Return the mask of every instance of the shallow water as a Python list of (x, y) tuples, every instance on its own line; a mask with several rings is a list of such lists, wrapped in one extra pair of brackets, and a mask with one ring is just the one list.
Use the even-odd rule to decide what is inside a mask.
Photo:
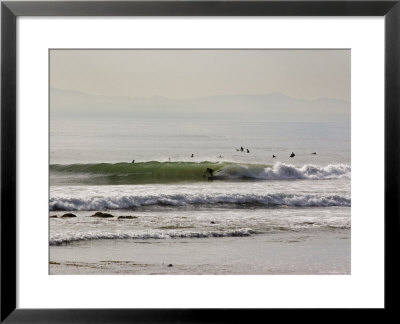
[(50, 246), (50, 274), (101, 274), (172, 275), (298, 275), (314, 274), (349, 275), (351, 271), (350, 266), (350, 251), (351, 243), (349, 230), (341, 230), (327, 230), (320, 232), (309, 231), (297, 232), (279, 232), (247, 237), (206, 238), (202, 239), (134, 240), (129, 239), (111, 240), (82, 241), (60, 246)]

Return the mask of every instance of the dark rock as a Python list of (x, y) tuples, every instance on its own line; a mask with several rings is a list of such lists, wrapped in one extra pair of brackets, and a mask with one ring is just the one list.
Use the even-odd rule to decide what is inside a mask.
[(119, 216), (118, 219), (132, 219), (139, 218), (137, 216)]
[(168, 267), (172, 267), (174, 265), (170, 264), (169, 263)]
[(91, 216), (90, 217), (106, 218), (113, 218), (114, 216), (110, 214), (107, 213), (97, 212)]
[(74, 214), (70, 213), (67, 213), (63, 215), (62, 214), (61, 218), (69, 218), (78, 217)]

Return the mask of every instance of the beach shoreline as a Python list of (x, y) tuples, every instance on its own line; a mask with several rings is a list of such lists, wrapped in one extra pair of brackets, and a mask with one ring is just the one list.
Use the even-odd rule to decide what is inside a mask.
[(317, 275), (321, 274), (344, 275), (351, 275), (351, 229), (332, 229), (297, 231), (285, 231), (273, 233), (252, 235), (245, 237), (233, 237), (188, 239), (184, 238), (141, 240), (137, 239), (97, 240), (81, 241), (60, 245), (50, 246), (50, 255), (49, 274), (54, 275), (60, 274), (67, 275), (77, 274), (82, 275), (88, 274), (107, 275), (125, 274), (130, 275)]

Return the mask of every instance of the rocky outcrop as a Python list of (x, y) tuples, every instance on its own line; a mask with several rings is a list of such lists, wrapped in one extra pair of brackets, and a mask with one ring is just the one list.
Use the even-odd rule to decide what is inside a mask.
[(114, 216), (108, 213), (98, 212), (96, 212), (96, 213), (90, 216), (91, 217), (106, 218), (113, 218)]
[(61, 218), (69, 218), (78, 217), (74, 214), (70, 213), (67, 213), (63, 215), (62, 214)]

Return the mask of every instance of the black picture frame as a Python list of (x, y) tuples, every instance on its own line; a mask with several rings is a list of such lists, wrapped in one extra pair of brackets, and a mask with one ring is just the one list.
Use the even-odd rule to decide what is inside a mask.
[[(384, 310), (376, 310), (381, 321), (383, 313), (395, 312), (397, 307), (396, 296), (399, 286), (399, 276), (395, 262), (399, 254), (400, 205), (399, 184), (400, 143), (399, 139), (400, 115), (400, 0), (388, 1), (320, 1), (274, 1), (265, 1), (95, 1), (5, 1), (1, 3), (1, 243), (1, 322), (10, 323), (137, 323), (159, 322), (163, 323), (238, 322), (244, 315), (251, 323), (266, 316), (265, 312), (279, 312), (279, 310), (261, 309), (136, 309), (22, 309), (16, 308), (17, 293), (16, 278), (16, 207), (17, 178), (16, 169), (17, 158), (16, 125), (16, 46), (17, 40), (16, 19), (20, 16), (384, 16), (385, 20), (385, 185), (385, 304)], [(294, 310), (297, 316), (307, 316), (304, 310)]]

